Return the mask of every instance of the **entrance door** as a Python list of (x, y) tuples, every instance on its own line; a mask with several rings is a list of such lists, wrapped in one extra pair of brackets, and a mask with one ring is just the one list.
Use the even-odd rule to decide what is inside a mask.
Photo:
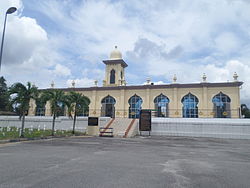
[(105, 112), (105, 116), (107, 117), (111, 117), (114, 118), (114, 105), (112, 104), (106, 104)]

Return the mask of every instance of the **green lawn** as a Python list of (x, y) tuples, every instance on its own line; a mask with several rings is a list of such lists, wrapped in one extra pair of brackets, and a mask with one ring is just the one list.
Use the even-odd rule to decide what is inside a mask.
[[(12, 139), (19, 138), (20, 130), (20, 128), (12, 127), (0, 127), (0, 140), (8, 139)], [(51, 130), (45, 130), (39, 129), (41, 130), (35, 129), (25, 128), (24, 135), (25, 138), (41, 138), (49, 136), (51, 136)], [(55, 132), (55, 136), (70, 136), (72, 135), (72, 131), (71, 130), (69, 131), (56, 130)], [(77, 132), (74, 134), (79, 135), (85, 135), (85, 133), (81, 132)]]

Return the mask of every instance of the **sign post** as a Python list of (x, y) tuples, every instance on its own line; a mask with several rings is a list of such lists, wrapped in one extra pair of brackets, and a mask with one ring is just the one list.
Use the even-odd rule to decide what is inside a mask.
[(98, 125), (98, 117), (88, 117), (88, 124), (87, 133), (88, 135), (97, 136), (99, 132)]
[(141, 110), (140, 112), (139, 125), (140, 136), (142, 131), (147, 131), (149, 132), (149, 136), (150, 136), (151, 128), (151, 110)]
[(98, 126), (98, 117), (88, 117), (88, 126)]

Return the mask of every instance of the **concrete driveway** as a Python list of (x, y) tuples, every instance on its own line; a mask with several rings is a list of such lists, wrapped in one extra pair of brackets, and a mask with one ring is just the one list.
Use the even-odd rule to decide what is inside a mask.
[(18, 143), (13, 143), (0, 145), (0, 188), (34, 187), (38, 188), (43, 187), (51, 187), (67, 188), (71, 187), (88, 188), (145, 188), (188, 187), (206, 187), (210, 188), (223, 187), (250, 187), (250, 140), (233, 140), (201, 138), (169, 137), (140, 137), (131, 139), (105, 138), (94, 137), (90, 138), (67, 138), (35, 141)]

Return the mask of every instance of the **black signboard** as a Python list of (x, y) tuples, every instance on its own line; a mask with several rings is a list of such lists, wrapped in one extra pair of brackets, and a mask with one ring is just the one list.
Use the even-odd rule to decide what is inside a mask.
[(88, 117), (88, 126), (98, 126), (98, 117)]
[(139, 127), (139, 131), (151, 131), (151, 110), (141, 110), (140, 112)]

